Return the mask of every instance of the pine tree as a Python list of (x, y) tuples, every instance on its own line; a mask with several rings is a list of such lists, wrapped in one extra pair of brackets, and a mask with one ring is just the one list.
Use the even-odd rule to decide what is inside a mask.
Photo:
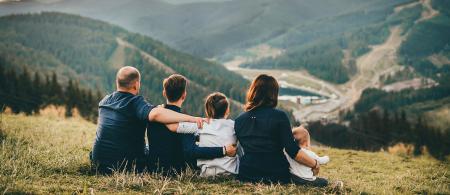
[(18, 91), (17, 98), (18, 102), (17, 103), (19, 106), (19, 112), (23, 111), (24, 112), (28, 115), (32, 114), (34, 104), (36, 103), (32, 97), (32, 83), (30, 75), (28, 70), (24, 69), (18, 80)]
[(66, 117), (70, 117), (72, 116), (73, 108), (75, 107), (74, 102), (74, 98), (76, 98), (74, 92), (75, 91), (72, 79), (70, 79), (67, 87), (65, 91), (65, 97), (66, 111), (65, 115)]
[(64, 100), (62, 97), (63, 93), (62, 88), (58, 82), (57, 76), (55, 72), (53, 72), (49, 88), (49, 103), (52, 104), (58, 105), (62, 105), (62, 104)]
[(385, 143), (383, 144), (389, 144), (391, 137), (391, 133), (390, 129), (391, 127), (390, 122), (390, 118), (389, 111), (386, 109), (383, 110), (383, 115), (381, 127), (383, 129), (381, 129), (383, 140), (385, 140)]
[(40, 74), (37, 72), (36, 72), (34, 77), (32, 94), (35, 101), (36, 102), (33, 108), (34, 113), (38, 114), (40, 109), (43, 104), (43, 89)]
[[(0, 60), (0, 112), (3, 112), (3, 110), (6, 106), (6, 99), (5, 94), (7, 94), (6, 91), (8, 91), (7, 86), (8, 88), (6, 81), (6, 74), (2, 64)], [(1, 57), (0, 59), (1, 61)]]

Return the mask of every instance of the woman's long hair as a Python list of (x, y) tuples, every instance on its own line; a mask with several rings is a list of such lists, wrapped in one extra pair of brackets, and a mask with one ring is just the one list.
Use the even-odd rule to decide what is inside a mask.
[(245, 111), (249, 111), (262, 106), (275, 108), (277, 106), (278, 100), (279, 87), (278, 83), (274, 77), (265, 74), (261, 74), (252, 82), (247, 92), (246, 103), (244, 107)]

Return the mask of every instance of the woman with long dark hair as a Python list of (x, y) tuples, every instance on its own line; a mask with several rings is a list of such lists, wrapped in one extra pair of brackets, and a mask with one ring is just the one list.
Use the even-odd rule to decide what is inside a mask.
[(314, 173), (317, 174), (320, 166), (318, 162), (305, 154), (296, 143), (292, 134), (290, 123), (286, 114), (282, 111), (277, 109), (279, 86), (277, 81), (271, 76), (262, 74), (255, 79), (248, 90), (245, 107), (245, 112), (238, 116), (235, 122), (235, 126), (236, 136), (243, 148), (244, 154), (240, 160), (238, 179), (245, 182), (288, 183), (292, 181), (291, 175), (289, 172), (289, 164), (283, 152), (284, 149), (287, 154), (298, 162), (312, 168)]

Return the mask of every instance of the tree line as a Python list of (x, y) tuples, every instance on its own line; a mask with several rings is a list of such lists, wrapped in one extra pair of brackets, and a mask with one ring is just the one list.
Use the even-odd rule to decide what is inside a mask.
[(66, 86), (61, 85), (58, 81), (58, 77), (55, 72), (43, 76), (36, 71), (33, 75), (30, 70), (25, 68), (22, 72), (18, 72), (14, 69), (6, 70), (2, 64), (0, 67), (0, 107), (3, 111), (4, 107), (9, 107), (13, 113), (24, 113), (28, 115), (39, 113), (41, 109), (49, 105), (64, 106), (66, 109), (65, 116), (71, 117), (75, 108), (77, 109), (82, 117), (92, 121), (96, 121), (98, 114), (97, 109), (99, 100), (103, 97), (99, 91), (95, 92), (89, 89), (84, 89), (79, 86), (78, 82), (70, 80)]
[(309, 129), (312, 137), (319, 142), (333, 147), (350, 149), (354, 149), (372, 151), (378, 151), (383, 148), (385, 149), (398, 143), (405, 143), (414, 145), (414, 154), (418, 155), (423, 153), (422, 148), (425, 146), (431, 155), (439, 159), (443, 159), (450, 154), (450, 129), (439, 129), (429, 126), (425, 120), (419, 116), (412, 122), (404, 111), (373, 110), (368, 112), (356, 114), (351, 118), (348, 126), (343, 124), (335, 123), (324, 124), (319, 121), (310, 124)]
[[(440, 102), (442, 102), (450, 97), (450, 74), (442, 74), (436, 81), (440, 84), (437, 86), (417, 90), (411, 89), (407, 89), (396, 92), (387, 92), (377, 89), (368, 89), (364, 90), (359, 101), (355, 103), (353, 111), (341, 112), (340, 117), (341, 123), (334, 123), (324, 124), (320, 122), (315, 122), (310, 125), (311, 134), (318, 142), (335, 147), (374, 151), (394, 145), (399, 142), (413, 144), (415, 147), (415, 154), (420, 154), (422, 146), (426, 146), (430, 154), (441, 159), (450, 154), (450, 127), (439, 129), (431, 125), (428, 121), (424, 120), (424, 113), (430, 109), (434, 105), (443, 106)], [(420, 108), (424, 105), (431, 105), (424, 108)]]

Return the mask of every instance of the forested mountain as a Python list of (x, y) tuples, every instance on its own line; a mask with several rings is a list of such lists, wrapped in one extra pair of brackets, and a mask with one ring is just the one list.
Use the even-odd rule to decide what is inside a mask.
[[(80, 0), (63, 0), (58, 2), (42, 4), (34, 1), (0, 5), (0, 13), (4, 14), (46, 10), (52, 10), (79, 14), (100, 19), (124, 26), (128, 29), (154, 37), (175, 48), (200, 57), (224, 60), (229, 60), (228, 56), (232, 57), (237, 53), (244, 53), (247, 48), (262, 44), (267, 44), (275, 48), (284, 49), (284, 54), (274, 59), (270, 58), (242, 65), (246, 67), (304, 70), (321, 79), (337, 83), (344, 83), (350, 79), (356, 71), (355, 59), (370, 50), (369, 46), (381, 43), (388, 37), (390, 27), (401, 24), (405, 32), (412, 26), (414, 30), (433, 28), (441, 33), (449, 29), (441, 25), (425, 24), (413, 25), (414, 21), (420, 17), (423, 7), (419, 4), (415, 6), (406, 8), (398, 13), (394, 13), (394, 7), (413, 2), (415, 0), (376, 0), (372, 1), (356, 0), (317, 0), (313, 1), (303, 0), (283, 0), (279, 1), (265, 0), (202, 1), (181, 4), (177, 1), (152, 0), (148, 1), (138, 0)], [(434, 0), (433, 3), (445, 4), (445, 1)], [(346, 51), (350, 54), (348, 60), (344, 60)], [(412, 59), (402, 58), (409, 63)], [(436, 4), (445, 10), (449, 8)], [(421, 44), (412, 43), (416, 47)], [(402, 55), (408, 51), (402, 50)], [(440, 24), (448, 21), (441, 20)], [(433, 59), (442, 59), (438, 56)]]
[(222, 66), (172, 49), (158, 41), (142, 35), (129, 32), (120, 27), (103, 22), (73, 15), (52, 12), (50, 13), (15, 15), (0, 17), (0, 65), (8, 71), (12, 69), (19, 73), (23, 72), (27, 67), (32, 75), (36, 74), (42, 76), (54, 72), (58, 75), (59, 81), (63, 86), (68, 86), (70, 78), (83, 87), (101, 91), (104, 94), (113, 91), (116, 70), (124, 65), (136, 66), (142, 73), (142, 95), (155, 104), (165, 103), (162, 96), (162, 79), (172, 73), (180, 73), (190, 79), (189, 92), (185, 111), (194, 114), (203, 114), (203, 98), (209, 93), (215, 91), (221, 91), (230, 97), (238, 101), (243, 101), (244, 90), (249, 83), (238, 75), (227, 70)]
[(399, 61), (404, 65), (412, 67), (423, 75), (429, 77), (434, 77), (440, 73), (446, 73), (450, 72), (450, 28), (450, 2), (448, 1), (433, 0), (432, 5), (439, 13), (438, 15), (428, 20), (424, 21), (412, 26), (406, 40), (402, 45), (398, 53), (400, 58)]
[[(33, 11), (50, 10), (81, 14), (118, 24), (132, 30), (150, 35), (178, 49), (203, 57), (213, 57), (238, 48), (245, 48), (275, 39), (284, 39), (295, 35), (295, 39), (302, 40), (307, 37), (299, 37), (295, 34), (310, 31), (311, 24), (339, 17), (346, 20), (336, 20), (333, 27), (321, 28), (324, 32), (337, 30), (344, 31), (350, 26), (345, 23), (356, 18), (356, 23), (372, 23), (378, 20), (383, 13), (376, 12), (390, 12), (386, 8), (393, 8), (393, 6), (411, 0), (376, 0), (372, 1), (356, 0), (318, 0), (314, 1), (302, 0), (283, 0), (279, 1), (265, 0), (241, 0), (212, 2), (208, 1), (189, 4), (172, 4), (159, 0), (120, 0), (64, 0), (63, 1), (51, 4), (40, 4), (33, 1), (0, 6), (0, 11), (6, 14)], [(315, 38), (324, 33), (319, 33), (310, 38)], [(311, 31), (317, 31), (314, 27)], [(354, 25), (354, 21), (350, 25)], [(322, 23), (318, 23), (320, 27)]]
[[(394, 13), (394, 7), (409, 1), (390, 1), (386, 3), (373, 4), (369, 8), (361, 9), (357, 9), (353, 12), (341, 15), (331, 18), (326, 18), (321, 20), (306, 24), (299, 25), (289, 32), (283, 35), (269, 41), (274, 47), (289, 48), (284, 55), (276, 58), (270, 58), (241, 65), (245, 67), (258, 68), (293, 69), (306, 69), (312, 74), (324, 80), (339, 83), (344, 83), (348, 81), (356, 71), (356, 58), (370, 51), (370, 45), (375, 45), (383, 43), (390, 34), (390, 27), (401, 24), (405, 33), (413, 22), (419, 18), (423, 8), (419, 5), (407, 8), (397, 13)], [(349, 53), (346, 62), (344, 62), (344, 51)]]
[(407, 89), (397, 92), (387, 92), (377, 89), (368, 89), (363, 92), (360, 100), (356, 103), (353, 111), (343, 112), (339, 115), (342, 123), (333, 123), (323, 124), (320, 122), (313, 122), (310, 126), (311, 133), (315, 140), (330, 146), (342, 148), (349, 148), (376, 151), (400, 143), (406, 143), (414, 145), (414, 153), (417, 154), (424, 152), (423, 147), (426, 147), (427, 152), (438, 158), (443, 158), (450, 154), (450, 128), (447, 124), (448, 118), (448, 114), (441, 115), (437, 113), (442, 109), (444, 112), (448, 113), (450, 101), (450, 76), (448, 72), (438, 80), (441, 85), (429, 88), (416, 90), (412, 89)]

